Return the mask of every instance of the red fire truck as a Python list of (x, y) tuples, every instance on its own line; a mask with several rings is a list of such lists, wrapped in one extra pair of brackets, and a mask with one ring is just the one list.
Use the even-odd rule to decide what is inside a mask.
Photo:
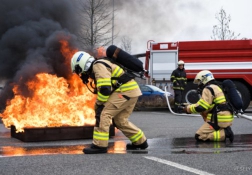
[(185, 97), (187, 102), (193, 103), (198, 100), (194, 93), (197, 86), (192, 83), (197, 73), (202, 70), (210, 70), (214, 75), (215, 79), (221, 82), (226, 79), (231, 79), (235, 84), (244, 102), (244, 111), (249, 106), (252, 96), (252, 40), (213, 40), (211, 41), (194, 41), (172, 42), (160, 42), (148, 41), (147, 46), (148, 49), (145, 54), (145, 68), (149, 73), (147, 74), (148, 80), (148, 84), (152, 84), (162, 88), (165, 86), (171, 86), (170, 77), (173, 70), (177, 68), (177, 62), (182, 59), (185, 63), (185, 69), (187, 73), (188, 84), (185, 90)]

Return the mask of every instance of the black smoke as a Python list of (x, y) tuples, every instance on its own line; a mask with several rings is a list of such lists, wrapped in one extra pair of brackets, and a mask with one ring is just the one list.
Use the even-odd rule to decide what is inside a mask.
[(20, 87), (19, 92), (26, 96), (31, 95), (26, 86), (25, 87), (25, 82), (34, 78), (35, 74), (42, 72), (54, 74), (58, 76), (67, 78), (70, 71), (69, 65), (64, 64), (65, 59), (59, 50), (61, 45), (59, 41), (63, 39), (68, 41), (71, 47), (79, 49), (80, 47), (76, 36), (80, 27), (78, 25), (78, 14), (76, 10), (77, 5), (74, 0), (1, 0), (0, 11), (1, 12), (0, 19), (0, 80), (9, 80), (0, 96), (0, 108), (3, 109), (5, 107), (7, 99), (11, 99), (13, 95), (12, 93), (13, 84), (18, 84)]

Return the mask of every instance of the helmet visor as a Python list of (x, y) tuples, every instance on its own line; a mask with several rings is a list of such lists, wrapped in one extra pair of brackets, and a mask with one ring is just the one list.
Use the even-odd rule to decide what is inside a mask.
[(90, 57), (87, 61), (84, 68), (84, 72), (88, 71), (92, 63), (95, 59), (92, 57)]

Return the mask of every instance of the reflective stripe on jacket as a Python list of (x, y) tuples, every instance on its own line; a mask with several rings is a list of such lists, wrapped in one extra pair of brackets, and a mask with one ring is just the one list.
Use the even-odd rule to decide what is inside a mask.
[[(98, 95), (97, 100), (102, 102), (106, 102), (110, 96), (110, 94), (103, 94), (101, 91), (102, 88), (107, 88), (111, 90), (112, 92), (113, 88), (112, 84), (115, 85), (117, 84), (117, 80), (111, 80), (111, 77), (120, 77), (124, 72), (124, 70), (120, 67), (117, 65), (112, 63), (108, 60), (99, 59), (99, 62), (104, 62), (111, 67), (111, 69), (107, 67), (103, 64), (101, 63), (97, 63), (93, 65), (93, 71), (95, 75), (96, 82), (96, 86), (98, 91)], [(139, 89), (139, 87), (136, 81), (132, 79), (132, 80), (126, 83), (121, 85), (118, 89), (115, 90), (118, 92), (124, 92), (136, 89)], [(139, 92), (138, 92), (136, 96), (138, 96)]]
[[(226, 99), (223, 92), (217, 85), (211, 84), (210, 86), (214, 91), (215, 96), (213, 96), (209, 89), (205, 88), (203, 90), (201, 99), (195, 104), (189, 105), (187, 108), (188, 112), (193, 113), (198, 113), (199, 111), (197, 111), (197, 107), (200, 106), (200, 107), (205, 109), (205, 111), (209, 111), (207, 113), (207, 121), (211, 121), (211, 117), (212, 115), (211, 111), (213, 108), (215, 104), (224, 104), (226, 103)], [(232, 122), (234, 118), (232, 113), (229, 111), (221, 111), (217, 113), (217, 116), (218, 122)]]
[(173, 89), (176, 90), (184, 90), (187, 84), (187, 82), (186, 73), (184, 69), (185, 68), (181, 69), (178, 68), (174, 70), (171, 75), (171, 79), (170, 79), (173, 84)]

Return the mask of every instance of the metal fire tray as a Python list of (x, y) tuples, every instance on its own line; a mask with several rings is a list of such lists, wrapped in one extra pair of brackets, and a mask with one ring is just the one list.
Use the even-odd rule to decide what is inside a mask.
[[(15, 126), (11, 126), (11, 136), (24, 142), (29, 142), (50, 141), (68, 140), (85, 139), (92, 139), (94, 126), (72, 126), (64, 127), (66, 126), (61, 127), (57, 127), (39, 128), (25, 128), (23, 132), (16, 133), (16, 129)], [(110, 137), (115, 135), (115, 128), (111, 124), (109, 133)]]

